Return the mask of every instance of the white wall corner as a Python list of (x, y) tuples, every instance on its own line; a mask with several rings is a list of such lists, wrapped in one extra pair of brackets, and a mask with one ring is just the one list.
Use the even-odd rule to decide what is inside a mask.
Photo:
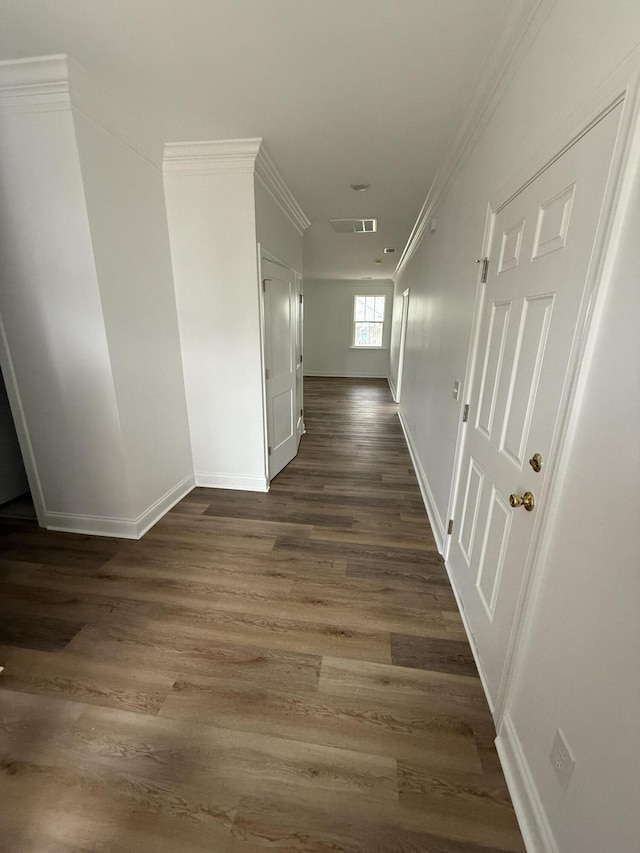
[(139, 539), (188, 493), (193, 489), (195, 482), (194, 474), (190, 474), (170, 489), (166, 493), (135, 519), (115, 517), (92, 516), (52, 512), (46, 512), (45, 525), (48, 530), (60, 532), (68, 532), (128, 539)]
[(560, 853), (549, 824), (511, 717), (505, 712), (495, 743), (526, 848), (527, 853)]
[(395, 383), (394, 383), (392, 378), (389, 374), (386, 378), (391, 392), (392, 397), (394, 402), (398, 403), (397, 395), (397, 391)]
[(135, 538), (141, 538), (152, 527), (184, 497), (195, 487), (195, 478), (193, 474), (189, 474), (181, 481), (171, 488), (136, 519), (136, 528), (137, 534)]
[(309, 220), (280, 175), (273, 161), (262, 142), (258, 152), (255, 165), (256, 175), (270, 193), (299, 233), (302, 234), (311, 224)]
[(279, 206), (295, 228), (301, 234), (310, 226), (310, 222), (284, 181), (267, 151), (261, 137), (242, 139), (193, 141), (166, 143), (164, 147), (163, 168), (165, 174), (198, 175), (202, 176), (224, 173), (254, 173)]
[(195, 486), (217, 489), (227, 489), (248, 491), (269, 492), (269, 482), (266, 476), (252, 476), (220, 473), (195, 472)]
[(0, 111), (25, 113), (61, 111), (74, 108), (82, 112), (104, 129), (115, 136), (155, 166), (160, 167), (162, 156), (162, 144), (146, 131), (134, 116), (134, 108), (123, 105), (121, 96), (115, 98), (66, 53), (48, 56), (35, 57), (0, 62)]
[(445, 195), (463, 164), (469, 156), (491, 116), (501, 100), (520, 59), (525, 53), (556, 0), (521, 0), (512, 6), (502, 29), (500, 38), (483, 69), (445, 161), (433, 180), (427, 196), (394, 271), (393, 280), (397, 281), (420, 245), (437, 203)]
[(412, 437), (401, 411), (397, 411), (410, 455), (428, 517), (439, 553), (443, 554), (445, 532), (443, 523), (438, 512), (430, 486)]

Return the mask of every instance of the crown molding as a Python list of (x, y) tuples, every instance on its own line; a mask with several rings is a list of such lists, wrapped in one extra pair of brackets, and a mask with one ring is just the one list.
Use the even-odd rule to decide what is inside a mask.
[(309, 227), (310, 222), (288, 188), (267, 151), (261, 138), (243, 139), (198, 141), (174, 143), (167, 143), (164, 148), (163, 170), (165, 175), (202, 176), (221, 174), (255, 174), (300, 234)]
[(522, 0), (518, 8), (513, 7), (503, 29), (496, 48), (480, 76), (469, 105), (460, 124), (448, 157), (436, 174), (393, 275), (394, 282), (399, 279), (421, 243), (436, 205), (446, 194), (480, 137), (484, 129), (504, 95), (511, 79), (520, 61), (535, 38), (556, 0)]
[(262, 143), (256, 159), (256, 175), (283, 211), (295, 228), (301, 234), (311, 225), (310, 221), (288, 188), (263, 144)]
[(4, 61), (0, 62), (0, 111), (7, 113), (62, 111), (71, 109), (68, 59), (65, 54), (55, 55)]
[(133, 111), (128, 109), (110, 95), (80, 66), (70, 57), (63, 54), (0, 62), (0, 112), (5, 114), (34, 113), (74, 110), (82, 113), (156, 167), (160, 165), (162, 157), (162, 145), (145, 131), (133, 116)]
[(254, 173), (255, 163), (262, 142), (262, 138), (249, 138), (247, 139), (215, 140), (166, 143), (164, 147), (163, 171), (168, 174), (195, 175), (201, 176), (224, 173)]

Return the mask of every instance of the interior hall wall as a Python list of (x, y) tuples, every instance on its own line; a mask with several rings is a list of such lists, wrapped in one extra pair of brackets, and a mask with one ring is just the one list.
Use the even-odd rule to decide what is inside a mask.
[(302, 250), (303, 239), (301, 233), (292, 223), (273, 196), (263, 183), (260, 178), (255, 176), (255, 208), (256, 230), (257, 239), (262, 249), (267, 251), (288, 267), (301, 274), (303, 265)]
[[(579, 417), (575, 422), (536, 601), (517, 664), (518, 682), (507, 700), (510, 740), (516, 748), (523, 787), (519, 792), (548, 831), (545, 849), (597, 853), (602, 850), (633, 851), (640, 835), (638, 816), (640, 748), (634, 721), (640, 713), (638, 540), (632, 513), (640, 477), (636, 432), (640, 388), (633, 372), (638, 364), (637, 259), (630, 249), (605, 297)], [(519, 53), (507, 89), (451, 187), (432, 213), (438, 224), (436, 232), (426, 236), (396, 284), (396, 296), (410, 283), (411, 295), (401, 409), (441, 519), (446, 519), (461, 403), (452, 398), (453, 382), (464, 378), (476, 294), (485, 218), (490, 195), (524, 168), (537, 151), (640, 42), (640, 6), (631, 2), (560, 0), (549, 6), (533, 42)], [(560, 788), (548, 758), (558, 725), (577, 754), (576, 770), (566, 793)], [(628, 240), (637, 246), (637, 217)]]
[(236, 173), (227, 171), (204, 175), (165, 173), (165, 187), (189, 421), (196, 483), (205, 486), (255, 490), (267, 490), (268, 484), (265, 463), (264, 418), (262, 404), (262, 372), (254, 186), (253, 172), (246, 170)]
[(25, 458), (41, 523), (62, 527), (81, 518), (86, 530), (104, 530), (104, 519), (129, 517), (133, 510), (118, 408), (95, 265), (71, 108), (54, 111), (19, 111), (0, 107), (0, 253), (3, 259), (0, 307), (3, 331), (3, 374), (17, 392), (25, 423), (17, 425), (32, 456)]
[(161, 168), (84, 113), (74, 109), (74, 119), (95, 262), (127, 466), (132, 486), (133, 517), (138, 517), (163, 498), (188, 487), (192, 471), (191, 452), (162, 175)]
[[(306, 279), (304, 287), (304, 375), (389, 378), (389, 352), (393, 303), (393, 283), (389, 281), (311, 280)], [(382, 349), (357, 349), (352, 346), (353, 328), (353, 300), (355, 295), (385, 295), (385, 325)]]

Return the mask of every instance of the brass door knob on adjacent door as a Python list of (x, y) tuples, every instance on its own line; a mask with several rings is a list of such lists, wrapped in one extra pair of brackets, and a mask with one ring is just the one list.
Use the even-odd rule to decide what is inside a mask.
[(512, 507), (516, 508), (524, 505), (525, 510), (529, 512), (533, 511), (535, 504), (535, 500), (534, 496), (531, 492), (527, 491), (522, 496), (514, 494), (511, 494), (509, 499)]
[(529, 461), (529, 463), (533, 470), (538, 474), (542, 469), (543, 462), (542, 457), (540, 453), (534, 453), (532, 457)]

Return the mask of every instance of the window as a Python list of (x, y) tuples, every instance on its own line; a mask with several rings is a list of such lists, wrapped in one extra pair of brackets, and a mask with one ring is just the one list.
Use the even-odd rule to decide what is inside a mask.
[(352, 346), (359, 348), (382, 348), (383, 338), (385, 303), (385, 296), (363, 295), (355, 295), (354, 300), (353, 327), (353, 337)]

